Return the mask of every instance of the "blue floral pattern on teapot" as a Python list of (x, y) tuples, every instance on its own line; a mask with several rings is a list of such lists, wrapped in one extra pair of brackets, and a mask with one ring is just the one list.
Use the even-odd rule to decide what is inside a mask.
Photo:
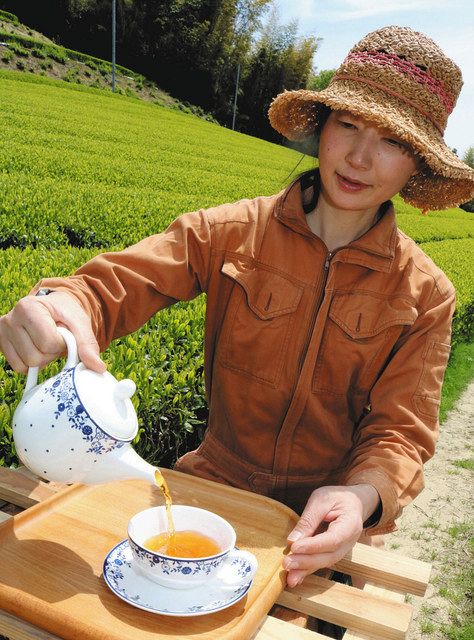
[(90, 445), (86, 452), (98, 455), (112, 451), (113, 449), (122, 447), (125, 443), (114, 439), (109, 436), (94, 422), (85, 409), (80, 400), (74, 382), (74, 377), (75, 367), (70, 369), (62, 371), (52, 385), (44, 389), (44, 394), (52, 396), (56, 403), (56, 408), (54, 412), (55, 418), (57, 421), (63, 414), (67, 416), (68, 422), (71, 428), (82, 431), (82, 439), (87, 441)]

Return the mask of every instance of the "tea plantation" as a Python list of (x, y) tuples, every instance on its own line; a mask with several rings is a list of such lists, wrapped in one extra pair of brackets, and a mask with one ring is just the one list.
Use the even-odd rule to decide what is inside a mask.
[[(290, 174), (312, 166), (311, 159), (288, 149), (237, 133), (196, 117), (111, 93), (17, 72), (4, 71), (0, 73), (0, 138), (3, 152), (0, 161), (0, 257), (1, 285), (0, 314), (6, 313), (42, 277), (67, 275), (101, 250), (117, 250), (162, 230), (180, 213), (246, 197), (278, 192), (290, 181)], [(130, 336), (115, 341), (102, 356), (115, 376), (135, 379), (138, 391), (134, 398), (140, 422), (137, 450), (151, 461), (169, 466), (178, 454), (197, 443), (206, 413), (202, 377), (203, 363), (202, 344), (205, 301), (203, 296), (188, 304), (181, 303), (153, 317), (146, 326)], [(455, 283), (458, 297), (453, 339), (458, 342), (473, 339), (474, 279), (472, 260), (474, 245), (474, 216), (457, 208), (424, 216), (396, 197), (399, 227), (415, 239)], [(16, 462), (10, 427), (12, 413), (22, 393), (24, 378), (11, 370), (0, 355), (0, 464), (8, 465)], [(64, 364), (56, 361), (44, 370), (43, 377), (55, 374)]]

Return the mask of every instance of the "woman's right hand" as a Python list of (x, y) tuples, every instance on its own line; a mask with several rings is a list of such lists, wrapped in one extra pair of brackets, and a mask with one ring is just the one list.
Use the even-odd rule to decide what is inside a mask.
[(65, 353), (65, 342), (56, 329), (58, 325), (66, 327), (74, 334), (77, 344), (79, 358), (86, 367), (102, 374), (107, 369), (100, 357), (100, 350), (92, 329), (91, 320), (75, 297), (60, 290), (45, 296), (37, 297), (30, 295), (20, 299), (13, 309), (5, 315), (0, 317), (0, 349), (15, 372), (26, 374), (29, 367), (43, 367)]

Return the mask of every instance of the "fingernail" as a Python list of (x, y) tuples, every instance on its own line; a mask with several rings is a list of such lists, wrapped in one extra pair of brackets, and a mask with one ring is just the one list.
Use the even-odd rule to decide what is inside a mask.
[(287, 540), (291, 542), (294, 542), (298, 540), (303, 537), (303, 536), (302, 532), (298, 530), (294, 530), (288, 535)]
[(285, 567), (287, 571), (293, 570), (294, 569), (298, 569), (299, 566), (297, 561), (293, 560), (287, 562)]

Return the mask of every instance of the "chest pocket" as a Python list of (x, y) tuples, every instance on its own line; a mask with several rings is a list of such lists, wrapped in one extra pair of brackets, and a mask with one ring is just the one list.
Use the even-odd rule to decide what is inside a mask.
[(236, 258), (229, 258), (222, 267), (221, 272), (235, 282), (224, 319), (218, 351), (220, 364), (226, 367), (253, 377), (261, 382), (274, 386), (278, 383), (284, 362), (296, 310), (300, 301), (303, 288), (282, 275), (255, 264), (247, 263)]
[(416, 309), (407, 299), (399, 297), (382, 298), (368, 293), (336, 293), (332, 301), (315, 368), (312, 387), (313, 391), (345, 396), (352, 391), (363, 395), (368, 393), (383, 369), (395, 343), (405, 328), (413, 324), (418, 314)]

